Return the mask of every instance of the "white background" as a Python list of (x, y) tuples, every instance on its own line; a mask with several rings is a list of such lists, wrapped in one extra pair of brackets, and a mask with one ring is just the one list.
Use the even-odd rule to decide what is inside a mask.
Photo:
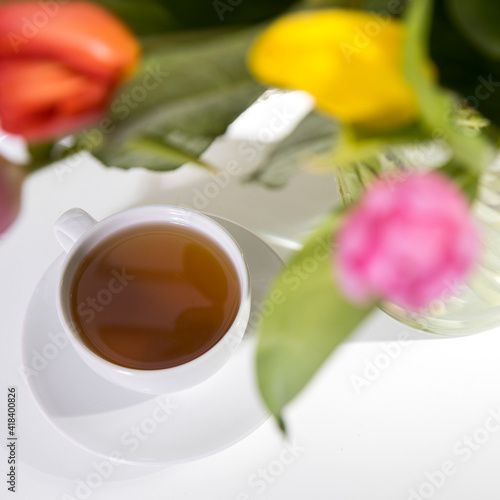
[[(312, 383), (285, 413), (290, 431), (289, 441), (284, 440), (271, 420), (227, 450), (204, 459), (178, 465), (155, 467), (117, 466), (101, 485), (90, 490), (80, 487), (103, 460), (83, 450), (58, 433), (36, 405), (21, 374), (21, 341), (26, 311), (35, 285), (60, 252), (51, 227), (61, 212), (78, 205), (99, 219), (125, 208), (148, 203), (174, 203), (193, 207), (195, 194), (212, 183), (204, 210), (229, 218), (260, 234), (284, 256), (336, 201), (332, 176), (299, 175), (281, 192), (241, 183), (244, 172), (252, 167), (237, 145), (246, 138), (257, 139), (255, 164), (263, 155), (261, 139), (269, 140), (270, 134), (260, 134), (277, 108), (303, 113), (304, 105), (283, 97), (259, 104), (232, 128), (227, 137), (213, 145), (205, 156), (223, 171), (232, 159), (241, 165), (240, 176), (232, 176), (228, 185), (217, 189), (216, 178), (188, 165), (173, 173), (155, 174), (139, 169), (129, 172), (104, 168), (86, 156), (70, 167), (57, 165), (32, 175), (24, 185), (22, 215), (0, 242), (0, 302), (2, 333), (0, 403), (0, 498), (55, 500), (73, 498), (140, 500), (251, 500), (401, 500), (427, 498), (443, 500), (497, 500), (500, 495), (500, 424), (491, 416), (500, 414), (500, 330), (465, 337), (443, 338), (413, 331), (377, 311), (330, 359)], [(17, 493), (7, 491), (7, 387), (16, 385), (18, 393), (18, 464)], [(17, 145), (8, 138), (0, 145), (12, 152)], [(444, 467), (449, 474), (434, 473)], [(293, 454), (282, 451), (291, 446)]]

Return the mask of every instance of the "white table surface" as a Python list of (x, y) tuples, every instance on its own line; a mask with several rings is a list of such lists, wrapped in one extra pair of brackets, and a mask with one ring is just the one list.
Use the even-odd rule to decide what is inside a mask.
[[(89, 490), (79, 487), (103, 460), (71, 443), (55, 429), (38, 408), (21, 373), (21, 340), (26, 311), (34, 288), (60, 250), (51, 232), (55, 219), (66, 210), (78, 205), (98, 219), (130, 206), (151, 203), (172, 203), (193, 207), (197, 187), (201, 192), (216, 179), (188, 165), (173, 173), (155, 174), (139, 169), (129, 172), (104, 168), (87, 156), (67, 168), (55, 165), (31, 176), (24, 185), (22, 214), (10, 231), (0, 240), (0, 304), (3, 347), (1, 351), (0, 446), (0, 498), (26, 500), (112, 499), (129, 500), (420, 500), (498, 500), (500, 492), (500, 329), (462, 338), (442, 338), (413, 331), (377, 311), (328, 361), (313, 382), (285, 413), (290, 431), (289, 441), (284, 440), (271, 420), (242, 441), (215, 455), (180, 465), (147, 467), (118, 465), (100, 486)], [(255, 185), (242, 184), (237, 176), (231, 176), (227, 186), (205, 192), (216, 193), (202, 209), (231, 219), (262, 235), (283, 254), (334, 202), (333, 178), (300, 173), (283, 191), (270, 191)], [(18, 477), (16, 495), (7, 491), (7, 387), (17, 386)], [(214, 144), (205, 156), (224, 170), (230, 160), (239, 161), (242, 174), (252, 166), (238, 148), (242, 130), (235, 125), (227, 138)], [(274, 106), (292, 106), (285, 98), (276, 100), (264, 114), (260, 109), (247, 115), (245, 134), (255, 138), (266, 125)], [(12, 152), (12, 146), (7, 139), (1, 145)], [(376, 372), (373, 365), (384, 366)], [(283, 452), (288, 446), (294, 453)]]

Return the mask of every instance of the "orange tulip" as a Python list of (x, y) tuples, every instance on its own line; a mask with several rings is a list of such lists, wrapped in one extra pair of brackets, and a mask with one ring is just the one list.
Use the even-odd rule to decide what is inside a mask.
[(72, 2), (61, 4), (54, 0), (46, 2), (25, 1), (0, 4), (0, 117), (2, 128), (7, 132), (21, 135), (29, 141), (40, 141), (59, 137), (77, 130), (97, 120), (104, 112), (115, 89), (136, 67), (139, 56), (139, 45), (132, 33), (113, 15), (97, 5), (84, 2)]

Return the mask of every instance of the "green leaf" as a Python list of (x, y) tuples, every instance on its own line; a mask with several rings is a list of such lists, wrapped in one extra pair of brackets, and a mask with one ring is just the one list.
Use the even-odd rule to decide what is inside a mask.
[(54, 151), (54, 142), (45, 142), (43, 143), (36, 143), (28, 144), (28, 152), (30, 157), (29, 162), (25, 165), (26, 171), (32, 172), (51, 163), (54, 159), (53, 151)]
[(407, 17), (408, 35), (406, 40), (404, 64), (406, 77), (415, 90), (421, 111), (423, 122), (428, 129), (430, 136), (445, 140), (452, 148), (455, 161), (468, 171), (478, 174), (491, 162), (493, 152), (491, 146), (483, 136), (464, 134), (452, 121), (452, 117), (456, 115), (457, 104), (452, 95), (436, 84), (429, 73), (428, 66), (428, 43), (429, 39), (433, 4), (432, 0), (421, 0), (416, 2), (412, 2), (409, 8)]
[[(164, 37), (164, 43), (146, 57), (137, 75), (114, 98), (105, 125), (82, 131), (77, 139), (76, 150), (91, 147), (92, 153), (105, 164), (123, 168), (130, 168), (140, 166), (156, 170), (169, 170), (179, 167), (190, 158), (198, 158), (214, 139), (224, 133), (226, 129), (265, 89), (253, 80), (246, 69), (245, 58), (247, 49), (255, 34), (253, 29), (222, 34), (213, 32), (205, 37), (195, 36), (193, 41), (179, 42), (177, 37)], [(148, 137), (148, 142), (137, 139)]]
[[(188, 163), (193, 163), (215, 173), (217, 169), (207, 163), (183, 150), (154, 137), (148, 136), (137, 136), (130, 140), (128, 144), (128, 150), (130, 155), (129, 160), (135, 152), (138, 156), (138, 160), (141, 159), (144, 161), (144, 157), (157, 158), (160, 163), (160, 170), (165, 170), (165, 165), (172, 164), (174, 169), (176, 165)], [(155, 169), (152, 161), (147, 168)]]
[(170, 12), (166, 3), (159, 0), (142, 0), (139, 2), (136, 0), (92, 0), (95, 2), (114, 12), (119, 17), (123, 20), (136, 35), (141, 36), (159, 33), (163, 33), (181, 27), (180, 21)]
[(310, 112), (297, 126), (292, 133), (285, 138), (258, 169), (249, 177), (247, 181), (259, 183), (269, 188), (281, 188), (315, 155), (321, 155), (331, 150), (338, 126), (331, 118), (316, 112)]
[(500, 2), (497, 0), (446, 0), (448, 8), (453, 19), (458, 27), (473, 44), (477, 48), (492, 59), (500, 60), (500, 32), (498, 27), (500, 20)]
[(391, 147), (410, 145), (429, 139), (427, 131), (422, 128), (421, 124), (415, 123), (402, 128), (383, 133), (371, 133), (351, 127), (344, 126), (338, 138), (337, 143), (329, 160), (331, 166), (335, 168), (339, 165), (343, 166), (352, 163), (371, 161), (375, 158), (383, 151)]
[(394, 2), (386, 0), (364, 0), (363, 4), (363, 8), (367, 10), (371, 10), (383, 15), (387, 15), (389, 14), (395, 17), (402, 15), (407, 4), (410, 0), (398, 0)]
[(340, 128), (337, 122), (333, 121), (330, 117), (313, 111), (300, 122), (291, 134), (284, 139), (258, 169), (249, 176), (248, 181), (257, 182), (269, 188), (281, 188), (302, 168), (312, 164), (317, 172), (328, 172), (351, 165), (356, 165), (362, 162), (373, 162), (381, 152), (391, 146), (399, 146), (410, 145), (429, 138), (420, 125), (416, 123), (401, 129), (381, 134), (370, 134), (364, 131), (346, 127)]
[(372, 11), (385, 15), (390, 15), (396, 17), (401, 15), (408, 0), (398, 0), (394, 2), (390, 2), (387, 0), (303, 0), (301, 4), (309, 8), (339, 8), (356, 9)]
[(297, 0), (275, 0), (271, 1), (267, 0), (205, 0), (159, 0), (176, 18), (180, 20), (183, 26), (189, 28), (196, 28), (214, 26), (242, 24), (248, 24), (258, 22), (275, 16), (291, 6)]
[(112, 11), (118, 16), (139, 36), (165, 33), (175, 30), (188, 30), (211, 27), (217, 27), (237, 25), (248, 25), (274, 17), (290, 7), (297, 0), (276, 0), (272, 2), (265, 0), (188, 0), (129, 0), (93, 0)]
[(438, 169), (440, 171), (451, 178), (458, 185), (468, 198), (470, 202), (474, 201), (478, 193), (479, 185), (479, 178), (480, 176), (464, 169), (463, 167), (452, 160)]
[(344, 341), (372, 310), (372, 307), (360, 307), (346, 300), (334, 283), (330, 262), (331, 235), (340, 222), (340, 214), (336, 213), (327, 220), (306, 242), (303, 248), (292, 260), (275, 282), (269, 294), (269, 300), (276, 305), (273, 313), (264, 318), (259, 337), (257, 352), (257, 373), (260, 392), (268, 408), (283, 428), (282, 413), (285, 406), (300, 393), (324, 362), (339, 344)]
[(216, 27), (234, 25), (246, 25), (262, 21), (277, 15), (294, 4), (296, 0), (276, 0), (272, 2), (265, 0), (188, 0), (130, 0), (94, 0), (113, 11), (120, 17), (139, 35), (144, 35), (164, 33), (173, 29), (186, 30), (209, 27)]

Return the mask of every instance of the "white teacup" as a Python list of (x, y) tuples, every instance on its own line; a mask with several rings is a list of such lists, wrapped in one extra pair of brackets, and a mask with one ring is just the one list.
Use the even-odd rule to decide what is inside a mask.
[[(73, 346), (84, 362), (97, 373), (109, 381), (136, 391), (155, 394), (182, 390), (198, 384), (215, 374), (228, 360), (235, 351), (243, 336), (248, 323), (251, 304), (250, 277), (246, 261), (238, 245), (230, 234), (219, 224), (203, 214), (182, 207), (157, 205), (134, 208), (118, 213), (98, 222), (81, 209), (72, 209), (62, 215), (55, 224), (54, 231), (57, 239), (67, 254), (62, 267), (59, 289), (57, 295), (57, 309), (62, 324)], [(235, 268), (238, 276), (240, 288), (240, 304), (234, 320), (220, 341), (199, 357), (180, 365), (164, 369), (144, 370), (128, 368), (104, 359), (89, 348), (82, 339), (72, 317), (70, 303), (70, 292), (75, 273), (84, 259), (93, 248), (118, 232), (131, 228), (153, 223), (181, 225), (209, 238), (222, 249)]]

